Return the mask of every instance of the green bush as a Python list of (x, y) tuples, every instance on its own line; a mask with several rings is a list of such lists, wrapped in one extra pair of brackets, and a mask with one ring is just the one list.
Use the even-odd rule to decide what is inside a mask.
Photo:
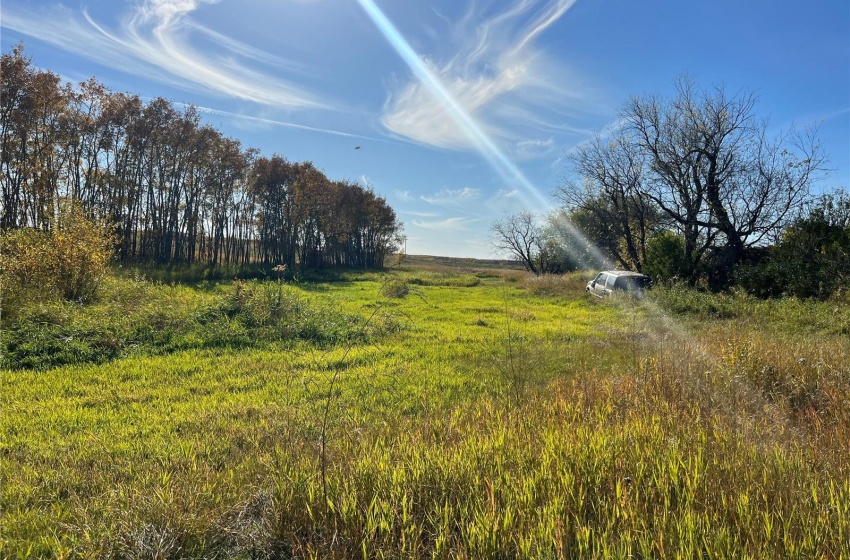
[(109, 328), (94, 330), (87, 330), (75, 325), (64, 325), (23, 321), (10, 327), (4, 337), (6, 343), (0, 363), (3, 368), (18, 369), (45, 369), (67, 364), (86, 363), (102, 363), (117, 357), (121, 351), (120, 342)]
[(736, 279), (739, 285), (758, 297), (777, 297), (789, 295), (805, 298), (826, 299), (845, 288), (850, 280), (850, 193), (840, 192), (822, 196), (808, 214), (798, 220), (784, 232), (779, 244), (770, 248), (767, 258), (758, 262), (741, 266), (737, 272)]
[(687, 277), (687, 269), (684, 239), (670, 231), (660, 231), (647, 242), (645, 272), (656, 283), (667, 282), (679, 278)]

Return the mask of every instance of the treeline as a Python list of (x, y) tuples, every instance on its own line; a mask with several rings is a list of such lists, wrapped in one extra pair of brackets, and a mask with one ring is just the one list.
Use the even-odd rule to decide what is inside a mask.
[(92, 78), (76, 87), (62, 83), (57, 74), (34, 68), (20, 45), (2, 56), (2, 91), (0, 95), (0, 139), (2, 143), (0, 231), (31, 227), (45, 232), (60, 226), (63, 206), (74, 206), (91, 219), (107, 223), (114, 231), (119, 259), (171, 264), (241, 265), (262, 264), (306, 268), (335, 267), (380, 268), (387, 254), (396, 249), (402, 226), (385, 199), (351, 181), (332, 181), (310, 162), (293, 163), (278, 155), (264, 156), (202, 123), (196, 108), (180, 108), (160, 97), (145, 104), (138, 96), (113, 92)]

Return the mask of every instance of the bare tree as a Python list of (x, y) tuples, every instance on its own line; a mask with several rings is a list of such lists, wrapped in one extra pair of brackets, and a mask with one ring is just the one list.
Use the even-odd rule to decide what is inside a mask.
[(508, 213), (491, 225), (490, 230), (492, 243), (498, 250), (510, 255), (523, 264), (526, 269), (538, 276), (546, 271), (541, 269), (538, 256), (543, 242), (543, 231), (536, 221), (534, 214), (528, 211), (521, 211), (516, 213)]
[(608, 139), (598, 134), (590, 141), (579, 146), (568, 155), (574, 169), (581, 178), (577, 181), (566, 180), (554, 195), (561, 200), (572, 216), (585, 218), (598, 245), (622, 266), (641, 271), (646, 261), (646, 244), (649, 236), (658, 225), (658, 213), (655, 205), (645, 193), (647, 172), (645, 155), (621, 129)]
[(640, 263), (640, 234), (627, 228), (641, 223), (640, 213), (650, 207), (656, 208), (665, 222), (684, 239), (687, 273), (692, 284), (704, 273), (714, 286), (727, 284), (735, 267), (745, 257), (747, 250), (771, 239), (793, 219), (794, 210), (808, 198), (812, 181), (823, 168), (825, 159), (813, 130), (789, 131), (770, 139), (767, 120), (758, 118), (755, 113), (756, 99), (752, 93), (743, 92), (729, 96), (722, 86), (700, 91), (689, 77), (677, 79), (675, 98), (666, 99), (656, 96), (633, 97), (621, 111), (623, 127), (608, 144), (598, 139), (578, 150), (573, 160), (575, 170), (590, 187), (582, 191), (573, 187), (562, 189), (562, 198), (575, 207), (592, 209), (593, 196), (600, 197), (611, 207), (614, 217), (620, 220), (620, 237), (630, 258)]

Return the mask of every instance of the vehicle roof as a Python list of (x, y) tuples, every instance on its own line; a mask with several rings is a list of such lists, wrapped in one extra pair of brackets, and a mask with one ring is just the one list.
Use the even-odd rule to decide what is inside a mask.
[(617, 276), (625, 276), (642, 277), (647, 276), (637, 272), (622, 270), (607, 270), (605, 271), (601, 271), (601, 273), (606, 273), (610, 275)]

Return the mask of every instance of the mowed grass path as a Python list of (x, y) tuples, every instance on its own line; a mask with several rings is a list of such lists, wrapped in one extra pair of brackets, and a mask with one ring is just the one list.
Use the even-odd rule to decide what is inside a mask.
[[(524, 281), (514, 274), (413, 271), (348, 276), (345, 281), (287, 286), (309, 302), (396, 327), (366, 342), (317, 346), (308, 342), (188, 350), (159, 356), (132, 356), (101, 364), (2, 373), (2, 509), (0, 547), (3, 557), (263, 558), (288, 557), (695, 557), (846, 557), (850, 536), (850, 473), (845, 444), (850, 430), (847, 409), (850, 345), (840, 332), (816, 330), (801, 341), (780, 328), (768, 338), (728, 317), (685, 327), (664, 317), (655, 305), (584, 298), (582, 280), (576, 277), (544, 284)], [(402, 299), (383, 296), (390, 281), (404, 281), (409, 292)]]

